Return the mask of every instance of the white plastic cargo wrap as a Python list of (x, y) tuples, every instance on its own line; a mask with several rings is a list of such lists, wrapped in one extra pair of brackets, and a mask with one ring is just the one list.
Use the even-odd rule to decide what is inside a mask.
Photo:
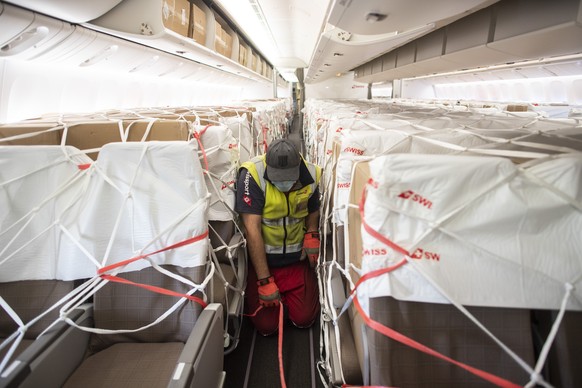
[[(440, 315), (434, 315), (436, 326), (432, 326), (430, 311), (452, 312), (470, 327), (474, 326), (502, 349), (501, 356), (508, 356), (517, 362), (506, 371), (523, 372), (536, 381), (558, 329), (566, 325), (569, 312), (562, 318), (564, 310), (582, 310), (580, 294), (575, 291), (580, 274), (581, 238), (572, 236), (581, 226), (579, 220), (560, 219), (564, 214), (552, 213), (552, 208), (569, 209), (579, 218), (581, 207), (579, 194), (570, 194), (576, 201), (537, 203), (542, 188), (532, 190), (532, 182), (512, 177), (511, 202), (498, 193), (496, 205), (487, 198), (472, 225), (460, 223), (466, 215), (460, 213), (439, 224), (430, 218), (435, 212), (419, 215), (395, 206), (418, 206), (421, 210), (437, 206), (431, 191), (435, 189), (437, 200), (453, 206), (468, 195), (476, 195), (483, 182), (472, 183), (477, 174), (467, 173), (462, 160), (495, 161), (503, 167), (483, 175), (493, 182), (502, 171), (528, 175), (546, 165), (558, 180), (576, 188), (580, 187), (580, 171), (574, 173), (576, 179), (563, 176), (562, 172), (581, 164), (577, 156), (582, 149), (580, 121), (575, 119), (548, 119), (543, 112), (506, 112), (504, 107), (465, 102), (371, 101), (324, 101), (306, 100), (305, 119), (305, 147), (325, 163), (325, 188), (322, 202), (324, 239), (331, 240), (332, 250), (324, 252), (319, 269), (322, 298), (323, 338), (333, 355), (321, 354), (326, 372), (342, 383), (344, 372), (358, 366), (363, 369), (369, 360), (372, 371), (382, 370), (389, 376), (402, 365), (419, 365), (411, 359), (395, 360), (386, 342), (393, 344), (402, 339), (399, 335), (425, 330), (429, 335), (419, 346), (438, 347), (448, 341), (461, 349), (476, 333), (471, 329), (457, 336), (451, 327), (451, 337), (443, 337)], [(367, 202), (364, 220), (369, 216), (378, 230), (395, 235), (366, 234), (357, 205), (370, 177), (370, 159), (375, 161), (379, 174), (391, 168), (387, 158), (410, 158), (411, 164), (391, 181), (399, 204), (378, 192), (373, 203)], [(488, 307), (498, 306), (525, 306), (542, 293), (532, 306), (544, 305), (560, 311), (557, 318), (548, 321), (552, 329), (534, 371), (527, 347), (513, 346), (529, 336), (529, 309), (525, 308)], [(386, 120), (388, 126), (397, 121), (405, 122), (419, 132), (409, 134), (399, 143), (383, 151), (379, 136), (398, 137), (389, 128), (365, 138), (357, 123), (375, 119)], [(535, 257), (537, 268), (519, 271), (520, 262), (508, 261), (500, 252), (527, 262), (514, 235), (522, 233), (531, 244), (545, 244), (546, 221), (561, 233), (547, 234), (553, 242), (541, 250), (547, 258)], [(443, 184), (424, 194), (420, 189), (397, 187), (398, 182), (416, 178), (430, 182), (434, 174)], [(547, 280), (542, 262), (564, 267), (549, 274), (556, 277), (548, 296), (543, 291)], [(353, 366), (341, 347), (349, 338), (351, 334), (356, 345), (346, 351), (358, 354), (359, 365)], [(367, 353), (359, 326), (365, 323), (376, 331), (367, 339), (374, 341)], [(432, 173), (439, 158), (451, 158), (460, 162), (442, 168), (441, 175)], [(351, 304), (344, 291), (343, 286), (348, 286), (364, 309), (350, 309)], [(497, 326), (474, 312), (483, 310), (499, 312)], [(565, 260), (574, 259), (575, 271), (555, 259), (565, 250), (571, 254)], [(523, 211), (524, 223), (506, 223), (505, 218), (517, 218), (516, 211)], [(374, 385), (399, 385), (393, 379), (369, 381)], [(565, 239), (576, 242), (557, 251), (551, 248)], [(520, 330), (514, 341), (506, 341), (505, 335), (515, 328)], [(468, 364), (490, 372), (495, 370), (469, 360)], [(487, 354), (496, 358), (501, 353), (495, 345)], [(380, 333), (396, 341), (377, 341)], [(499, 287), (496, 282), (485, 288), (487, 277), (505, 286)], [(447, 234), (449, 223), (458, 235)], [(351, 320), (353, 330), (346, 329), (345, 320)], [(370, 190), (381, 189), (373, 179)], [(492, 217), (492, 222), (480, 224), (485, 217)], [(426, 322), (417, 312), (426, 310)], [(397, 239), (404, 247), (395, 246), (391, 239)], [(447, 190), (448, 180), (458, 185)], [(528, 255), (541, 254), (531, 247)], [(392, 329), (398, 331), (395, 338), (388, 334)], [(499, 325), (509, 332), (498, 334)], [(494, 244), (490, 252), (482, 244)], [(525, 295), (533, 287), (538, 294)], [(505, 292), (512, 294), (508, 299), (499, 295)], [(345, 202), (342, 194), (349, 194), (349, 202)], [(512, 320), (506, 327), (503, 316)], [(435, 280), (419, 271), (425, 269)], [(448, 368), (438, 372), (448, 376)], [(471, 233), (478, 241), (466, 238)], [(348, 136), (351, 143), (341, 144)], [(395, 305), (399, 314), (391, 314)], [(523, 320), (515, 319), (514, 310)], [(507, 261), (497, 267), (497, 260)], [(388, 326), (382, 331), (378, 323)], [(490, 238), (497, 233), (497, 242)]]
[[(401, 154), (378, 157), (370, 163), (371, 178), (363, 211), (362, 238), (363, 242), (362, 273), (390, 266), (405, 258), (408, 263), (391, 273), (374, 278), (362, 284), (357, 297), (392, 296), (399, 300), (481, 306), (558, 309), (568, 293), (567, 309), (582, 310), (582, 238), (578, 232), (582, 227), (582, 154), (571, 154), (542, 160), (518, 167), (507, 159), (488, 157)], [(395, 245), (391, 247), (379, 240), (378, 235)], [(365, 225), (375, 231), (371, 235)]]
[(212, 221), (225, 221), (235, 219), (234, 210), (235, 197), (234, 186), (235, 183), (239, 157), (239, 150), (238, 143), (233, 136), (229, 127), (225, 125), (209, 125), (207, 126), (193, 126), (194, 136), (200, 139), (201, 146), (199, 151), (198, 151), (203, 168), (208, 169), (205, 173), (205, 182), (211, 196), (208, 212), (208, 219)]
[(334, 222), (341, 224), (345, 223), (346, 209), (348, 204), (352, 174), (353, 161), (364, 159), (368, 159), (378, 155), (400, 153), (425, 154), (455, 154), (486, 145), (492, 142), (474, 135), (468, 131), (462, 132), (454, 130), (422, 130), (410, 124), (403, 123), (398, 127), (388, 129), (364, 130), (347, 130), (342, 132), (340, 152), (337, 161), (334, 194), (334, 205), (337, 210), (334, 214)]
[[(111, 143), (104, 146), (99, 154), (85, 207), (79, 218), (79, 236), (88, 243), (92, 243), (92, 253), (102, 265), (110, 265), (140, 255), (161, 250), (206, 234), (208, 230), (207, 221), (208, 194), (198, 156), (195, 142), (152, 142), (141, 143)], [(153, 255), (149, 258), (158, 265), (171, 264), (183, 267), (194, 267), (204, 265), (207, 260), (207, 238), (187, 244), (176, 249), (169, 249), (158, 255)], [(151, 266), (147, 260), (140, 260), (120, 268), (120, 272), (132, 271)]]
[(76, 227), (77, 217), (82, 208), (80, 198), (88, 190), (89, 174), (85, 167), (92, 163), (91, 159), (74, 147), (46, 146), (1, 146), (0, 151), (0, 193), (1, 197), (0, 216), (0, 282), (46, 279), (71, 280), (90, 277), (96, 273), (95, 265), (83, 256), (62, 254), (63, 252), (75, 250), (75, 242), (70, 239), (64, 231)]
[(249, 160), (254, 156), (256, 151), (253, 142), (252, 131), (246, 115), (240, 115), (242, 116), (220, 117), (219, 121), (230, 128), (232, 134), (237, 141), (237, 144), (239, 153), (240, 163), (243, 163)]
[(274, 140), (282, 137), (286, 134), (288, 121), (287, 117), (286, 103), (282, 100), (263, 100), (245, 102), (245, 105), (255, 108), (252, 114), (252, 129), (256, 152), (255, 156), (265, 153), (268, 145)]
[[(0, 256), (0, 281), (43, 279), (71, 280), (95, 277), (98, 268), (169, 247), (207, 233), (207, 191), (194, 143), (181, 142), (149, 142), (144, 143), (112, 143), (103, 147), (96, 163), (72, 147), (46, 146), (0, 147), (1, 174), (3, 202), (10, 205), (2, 207), (2, 252)], [(150, 258), (157, 264), (174, 264), (184, 267), (193, 267), (205, 264), (207, 257), (206, 238), (197, 243), (186, 244), (178, 249), (171, 249)], [(118, 268), (120, 272), (140, 269), (150, 265), (146, 260), (139, 260), (127, 266)]]

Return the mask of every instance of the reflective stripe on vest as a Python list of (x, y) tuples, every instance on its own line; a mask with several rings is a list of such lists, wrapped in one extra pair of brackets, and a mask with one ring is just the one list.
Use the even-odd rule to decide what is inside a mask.
[[(281, 246), (273, 246), (267, 245), (265, 244), (266, 253), (267, 252), (273, 254), (283, 254), (283, 247)], [(288, 253), (293, 252), (297, 252), (301, 251), (303, 247), (302, 243), (298, 244), (286, 245), (286, 252)]]
[(270, 226), (275, 226), (292, 225), (300, 223), (303, 221), (303, 218), (299, 218), (285, 217), (286, 218), (276, 219), (267, 219), (263, 218), (262, 221), (265, 225)]

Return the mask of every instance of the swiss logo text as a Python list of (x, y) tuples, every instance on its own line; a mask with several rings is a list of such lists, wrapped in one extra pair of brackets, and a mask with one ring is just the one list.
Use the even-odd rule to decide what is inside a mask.
[(410, 257), (414, 259), (425, 259), (435, 261), (440, 261), (440, 254), (433, 252), (429, 252), (424, 250), (420, 248), (418, 248)]
[(364, 154), (364, 150), (359, 149), (354, 147), (347, 147), (342, 151), (348, 153), (352, 153), (360, 156)]
[(411, 190), (408, 190), (398, 195), (399, 198), (407, 199), (417, 203), (429, 209), (432, 209), (432, 205), (433, 205), (432, 201), (431, 201), (424, 197), (418, 194)]

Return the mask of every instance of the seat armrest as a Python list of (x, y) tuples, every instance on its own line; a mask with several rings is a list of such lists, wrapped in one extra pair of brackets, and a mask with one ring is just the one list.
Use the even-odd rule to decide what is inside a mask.
[[(246, 288), (247, 270), (248, 270), (247, 259), (246, 246), (242, 246), (235, 250), (233, 257), (236, 264), (237, 272), (237, 277), (239, 280), (240, 284), (237, 284), (237, 286), (244, 290)], [(244, 237), (239, 233), (235, 233), (232, 237), (229, 243), (229, 246), (234, 246), (240, 244)]]
[(218, 387), (222, 386), (224, 372), (223, 371), (223, 351), (224, 347), (223, 318), (222, 304), (212, 303), (207, 306), (202, 312), (196, 323), (194, 328), (188, 339), (180, 356), (168, 387), (173, 388), (200, 387)]
[[(45, 378), (41, 376), (39, 371), (44, 369), (54, 377), (58, 373), (52, 368), (44, 366), (45, 361), (51, 358), (55, 349), (58, 348), (58, 344), (63, 342), (72, 335), (76, 336), (80, 334), (78, 330), (70, 326), (65, 321), (59, 321), (49, 330), (44, 334), (36, 339), (33, 343), (13, 360), (0, 375), (0, 387), (10, 387), (29, 386), (29, 382), (34, 380), (48, 382)], [(68, 317), (75, 322), (81, 324), (89, 325), (92, 321), (93, 312), (91, 304), (85, 304), (69, 313)], [(88, 340), (88, 333), (81, 335)], [(86, 349), (82, 349), (83, 354)]]

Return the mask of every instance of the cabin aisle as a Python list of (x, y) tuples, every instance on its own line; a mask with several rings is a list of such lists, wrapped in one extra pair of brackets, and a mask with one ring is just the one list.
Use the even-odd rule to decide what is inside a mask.
[[(259, 335), (254, 329), (250, 320), (244, 319), (240, 342), (237, 348), (230, 354), (225, 357), (225, 363), (226, 379), (225, 388), (245, 388), (280, 387), (280, 382), (279, 368), (277, 352), (277, 335), (266, 337)], [(319, 321), (314, 326), (308, 329), (299, 329), (288, 323), (284, 326), (283, 351), (283, 357), (285, 377), (287, 387), (308, 388), (306, 387), (319, 388), (323, 387), (315, 365), (319, 354)]]
[(303, 139), (303, 131), (302, 127), (303, 119), (303, 113), (298, 113), (293, 116), (289, 128), (289, 132), (288, 139), (294, 142), (294, 143), (298, 148), (303, 155), (305, 150)]
[[(280, 380), (278, 356), (278, 335), (263, 337), (255, 331), (251, 321), (245, 317), (242, 326), (239, 345), (231, 354), (225, 356), (226, 388), (243, 388), (280, 387)], [(299, 329), (288, 322), (284, 325), (283, 346), (283, 360), (286, 385), (290, 388), (319, 388), (324, 387), (316, 368), (316, 363), (319, 357), (319, 320), (310, 329)], [(303, 153), (302, 124), (302, 114), (296, 114), (291, 120), (289, 137), (299, 148)]]

